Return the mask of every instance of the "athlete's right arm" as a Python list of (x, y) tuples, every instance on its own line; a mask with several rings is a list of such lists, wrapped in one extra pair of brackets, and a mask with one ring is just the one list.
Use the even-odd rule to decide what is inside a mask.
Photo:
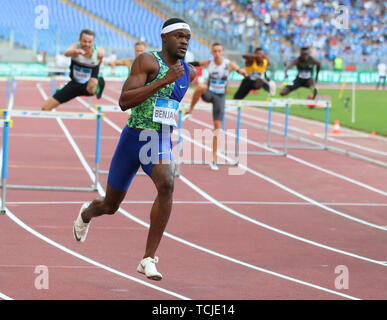
[(150, 85), (145, 86), (146, 82), (152, 80), (157, 76), (159, 67), (155, 57), (151, 54), (146, 52), (141, 54), (135, 59), (129, 76), (125, 82), (119, 100), (120, 108), (124, 111), (140, 104), (152, 96), (166, 85), (175, 82), (180, 77), (184, 75), (184, 68), (180, 61), (171, 66), (164, 77), (149, 84)]
[(190, 64), (194, 66), (200, 66), (206, 68), (208, 67), (210, 60), (202, 60), (198, 61), (188, 62)]
[(74, 58), (81, 54), (82, 55), (84, 55), (86, 53), (83, 49), (79, 48), (77, 43), (73, 43), (75, 44), (70, 45), (68, 49), (65, 51), (64, 56), (69, 57), (74, 57)]
[(120, 59), (109, 62), (109, 66), (121, 66), (126, 65), (124, 66), (130, 67), (132, 60), (131, 58), (122, 58), (124, 59)]
[(287, 71), (296, 65), (297, 65), (298, 61), (298, 59), (296, 59), (292, 61), (289, 65), (285, 67), (284, 72), (285, 78), (289, 77), (287, 75)]

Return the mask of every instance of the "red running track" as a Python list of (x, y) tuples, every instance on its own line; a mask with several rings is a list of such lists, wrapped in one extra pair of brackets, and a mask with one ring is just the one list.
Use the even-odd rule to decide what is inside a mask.
[[(205, 166), (181, 165), (182, 178), (176, 178), (173, 212), (158, 252), (160, 259), (158, 267), (165, 277), (161, 282), (150, 281), (135, 271), (144, 251), (150, 208), (157, 192), (147, 177), (136, 177), (120, 210), (116, 215), (93, 220), (86, 243), (76, 244), (72, 236), (72, 225), (82, 203), (93, 199), (98, 193), (17, 190), (7, 189), (7, 207), (10, 213), (0, 217), (0, 293), (14, 299), (200, 299), (233, 299), (237, 300), (274, 299), (386, 299), (387, 230), (381, 227), (387, 226), (385, 181), (387, 174), (384, 168), (326, 151), (291, 150), (289, 154), (305, 163), (286, 157), (248, 156), (243, 175), (229, 175), (227, 166), (214, 173)], [(89, 187), (92, 180), (55, 119), (16, 119), (10, 134), (8, 183)], [(95, 150), (95, 125), (94, 121), (62, 120), (90, 168), (94, 168), (93, 157)], [(57, 109), (89, 112), (85, 104), (111, 104), (119, 95), (119, 86), (108, 84), (102, 101), (83, 97)], [(101, 169), (107, 169), (119, 135), (118, 131), (105, 121), (102, 126)], [(39, 90), (28, 90), (25, 95), (18, 85), (14, 108), (20, 106), (38, 109), (44, 100)], [(193, 120), (183, 122), (187, 133), (211, 125), (210, 112), (195, 111)], [(34, 269), (39, 265), (47, 266), (49, 273), (49, 289), (36, 290)], [(345, 266), (348, 271), (348, 289), (337, 286), (337, 266)], [(244, 126), (248, 139), (262, 143), (266, 133), (253, 127)], [(125, 124), (127, 115), (123, 113), (109, 113), (105, 116), (121, 129)], [(102, 175), (99, 180), (103, 189), (106, 185), (106, 175)], [(227, 128), (235, 128), (235, 121), (227, 121)], [(248, 143), (249, 150), (261, 149)], [(332, 176), (320, 168), (336, 173)], [(49, 87), (42, 85), (47, 95)]]

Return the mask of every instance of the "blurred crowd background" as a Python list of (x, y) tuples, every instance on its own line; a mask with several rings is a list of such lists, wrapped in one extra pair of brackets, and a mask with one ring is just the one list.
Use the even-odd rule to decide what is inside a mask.
[(335, 58), (339, 57), (348, 65), (357, 65), (357, 68), (370, 69), (387, 55), (387, 1), (350, 0), (336, 1), (288, 0), (279, 1), (275, 0), (239, 0), (235, 1), (227, 0), (182, 0), (176, 1), (158, 0), (170, 7), (212, 34), (214, 39), (218, 39), (232, 47), (245, 52), (252, 52), (255, 45), (263, 48), (278, 63), (285, 62), (298, 54), (300, 47), (309, 46), (313, 55), (324, 63), (326, 67), (334, 67)]
[(261, 47), (271, 60), (271, 68), (280, 69), (288, 62), (297, 56), (301, 47), (310, 46), (311, 54), (321, 61), (324, 70), (347, 70), (368, 71), (377, 70), (377, 65), (387, 57), (387, 1), (350, 0), (334, 1), (282, 0), (142, 0), (1, 0), (2, 8), (0, 12), (0, 62), (36, 61), (42, 63), (52, 61), (72, 43), (77, 41), (80, 30), (84, 28), (93, 29), (97, 34), (96, 44), (104, 47), (108, 55), (120, 58), (134, 56), (133, 48), (135, 43), (140, 40), (146, 42), (148, 49), (160, 49), (161, 43), (159, 31), (164, 20), (172, 16), (178, 16), (190, 23), (193, 31), (193, 38), (190, 45), (190, 56), (197, 60), (210, 58), (210, 44), (214, 42), (222, 42), (227, 56), (231, 57), (238, 63), (243, 64), (242, 53), (251, 52), (257, 47)]

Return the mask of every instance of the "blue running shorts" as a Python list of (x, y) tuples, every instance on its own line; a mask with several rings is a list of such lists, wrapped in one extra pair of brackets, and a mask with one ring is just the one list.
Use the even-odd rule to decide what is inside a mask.
[(108, 185), (113, 188), (120, 191), (127, 191), (140, 166), (147, 175), (151, 176), (153, 166), (162, 159), (168, 159), (172, 161), (172, 151), (171, 130), (156, 131), (152, 130), (139, 130), (130, 128), (126, 125), (122, 132), (111, 162), (108, 177)]

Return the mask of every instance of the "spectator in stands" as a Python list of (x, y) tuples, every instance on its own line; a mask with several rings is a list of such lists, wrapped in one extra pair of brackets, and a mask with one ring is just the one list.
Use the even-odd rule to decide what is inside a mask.
[(342, 71), (343, 69), (343, 59), (340, 57), (336, 57), (334, 60), (334, 70), (337, 71)]
[(44, 51), (39, 51), (36, 56), (36, 58), (37, 62), (42, 64), (46, 64), (46, 59), (47, 53)]

